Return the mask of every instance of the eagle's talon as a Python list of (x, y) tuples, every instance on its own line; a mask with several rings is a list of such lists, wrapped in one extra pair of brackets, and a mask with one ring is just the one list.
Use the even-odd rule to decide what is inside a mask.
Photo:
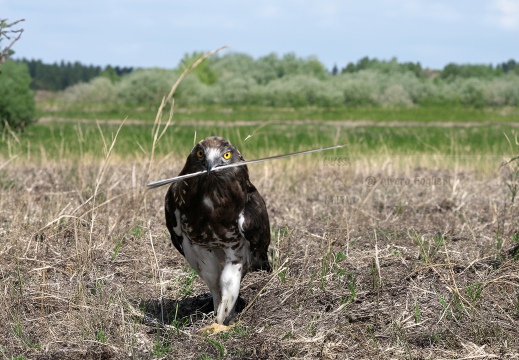
[(204, 335), (216, 334), (222, 332), (231, 330), (235, 325), (235, 324), (230, 325), (228, 326), (216, 323), (213, 323), (212, 325), (206, 326), (199, 331)]

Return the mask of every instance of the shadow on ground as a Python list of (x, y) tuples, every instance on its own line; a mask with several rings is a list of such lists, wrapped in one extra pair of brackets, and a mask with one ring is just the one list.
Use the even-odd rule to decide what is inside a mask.
[[(156, 299), (142, 300), (139, 304), (139, 308), (144, 312), (147, 319), (156, 322), (164, 324), (173, 324), (178, 321), (186, 327), (201, 319), (206, 315), (214, 311), (213, 301), (210, 293), (200, 295), (185, 297), (179, 300), (173, 299)], [(239, 297), (236, 304), (235, 314), (238, 314), (246, 307), (247, 303), (242, 297)]]

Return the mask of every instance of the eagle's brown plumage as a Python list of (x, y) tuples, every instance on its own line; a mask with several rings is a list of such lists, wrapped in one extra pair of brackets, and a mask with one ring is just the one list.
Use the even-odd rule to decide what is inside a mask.
[(172, 184), (167, 193), (165, 201), (166, 223), (174, 245), (207, 284), (212, 294), (218, 324), (228, 324), (232, 317), (236, 301), (238, 297), (241, 278), (250, 270), (271, 270), (267, 255), (267, 251), (270, 241), (270, 228), (265, 202), (249, 179), (247, 166), (234, 167), (218, 171), (210, 171), (215, 167), (244, 160), (239, 151), (226, 140), (220, 137), (208, 137), (195, 145), (179, 175), (207, 170), (208, 173)]

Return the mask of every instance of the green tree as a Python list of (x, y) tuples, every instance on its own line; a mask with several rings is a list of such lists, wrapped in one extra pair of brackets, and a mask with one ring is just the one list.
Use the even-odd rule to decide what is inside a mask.
[(114, 83), (118, 81), (119, 79), (119, 77), (116, 71), (112, 66), (108, 65), (100, 74), (100, 76), (106, 78), (112, 82), (110, 83)]
[(467, 64), (461, 65), (450, 63), (444, 67), (441, 74), (441, 78), (445, 79), (452, 80), (456, 78), (482, 78), (489, 79), (493, 77), (499, 76), (503, 73), (503, 69), (498, 67), (494, 69), (493, 65), (489, 65)]
[(519, 64), (513, 59), (511, 59), (497, 66), (505, 73), (514, 73), (519, 74)]
[(423, 70), (419, 62), (415, 63), (409, 62), (403, 63), (399, 63), (395, 57), (388, 61), (383, 60), (379, 60), (375, 58), (371, 59), (367, 56), (360, 59), (356, 64), (349, 62), (347, 66), (342, 69), (341, 73), (353, 73), (365, 70), (372, 70), (388, 74), (412, 72), (415, 76), (420, 77), (424, 77), (425, 75)]
[[(212, 57), (206, 59), (199, 64), (193, 71), (198, 77), (201, 82), (210, 85), (214, 84), (219, 78), (219, 74), (215, 71), (211, 65), (211, 63), (217, 59), (216, 57), (212, 58)], [(183, 71), (183, 70), (188, 68), (206, 53), (202, 52), (193, 52), (192, 55), (185, 54), (183, 58), (180, 62), (179, 68)]]
[(2, 72), (0, 75), (0, 120), (2, 128), (6, 123), (12, 128), (22, 129), (26, 126), (34, 122), (35, 106), (34, 94), (30, 88), (31, 79), (27, 65), (9, 60), (2, 65)]
[[(84, 65), (77, 61), (73, 63), (62, 61), (59, 64), (56, 62), (52, 64), (45, 64), (40, 60), (30, 60), (23, 58), (15, 61), (27, 64), (32, 81), (31, 86), (32, 90), (37, 90), (60, 91), (79, 83), (87, 83), (102, 73), (102, 69), (100, 66)], [(133, 68), (113, 68), (107, 65), (106, 69), (110, 74), (109, 78), (113, 80), (112, 76), (118, 76), (122, 73), (130, 73)]]

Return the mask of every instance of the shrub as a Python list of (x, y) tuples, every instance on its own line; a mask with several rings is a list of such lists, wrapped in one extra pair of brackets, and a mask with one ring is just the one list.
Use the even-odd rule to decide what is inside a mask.
[(392, 84), (385, 88), (382, 93), (377, 96), (376, 100), (378, 104), (384, 107), (413, 107), (413, 102), (407, 90), (400, 84)]
[(252, 96), (256, 83), (252, 77), (227, 77), (221, 81), (215, 86), (214, 97), (218, 103), (231, 105), (254, 104), (255, 101)]
[(116, 84), (116, 91), (118, 99), (129, 105), (157, 105), (161, 103), (162, 98), (168, 94), (171, 88), (178, 77), (178, 75), (173, 71), (161, 69), (142, 69), (137, 70), (126, 76), (122, 77), (120, 82)]
[(483, 81), (476, 78), (470, 78), (461, 82), (459, 92), (462, 104), (473, 106), (477, 108), (483, 108), (486, 104), (484, 94), (484, 88), (486, 84)]
[(313, 105), (320, 106), (330, 106), (338, 103), (340, 98), (340, 92), (329, 89), (327, 81), (322, 81), (310, 75), (298, 75), (285, 78), (275, 79), (263, 87), (262, 96), (263, 105), (271, 106), (292, 107), (309, 106)]
[(491, 106), (507, 106), (505, 105), (514, 106), (519, 105), (519, 77), (514, 74), (511, 74), (505, 78), (494, 79), (487, 84), (483, 89), (483, 94), (486, 105)]
[[(196, 74), (188, 74), (181, 82), (175, 93), (175, 102), (182, 106), (192, 105), (209, 104), (215, 103), (212, 89), (216, 88), (216, 85), (210, 86), (202, 82)], [(171, 88), (180, 75), (181, 74), (177, 74), (170, 85)]]
[(94, 79), (87, 83), (80, 83), (67, 88), (63, 93), (63, 100), (68, 103), (90, 104), (95, 103), (111, 103), (116, 101), (116, 95), (113, 83), (108, 78), (101, 76)]
[(2, 71), (0, 75), (0, 118), (1, 126), (5, 126), (5, 122), (12, 128), (22, 129), (35, 121), (35, 105), (34, 94), (30, 88), (31, 78), (26, 65), (8, 60), (2, 66)]
[(361, 72), (350, 74), (346, 73), (336, 77), (343, 94), (343, 103), (349, 106), (358, 106), (375, 105), (376, 102), (373, 96), (377, 88), (377, 74), (369, 71), (361, 71)]

